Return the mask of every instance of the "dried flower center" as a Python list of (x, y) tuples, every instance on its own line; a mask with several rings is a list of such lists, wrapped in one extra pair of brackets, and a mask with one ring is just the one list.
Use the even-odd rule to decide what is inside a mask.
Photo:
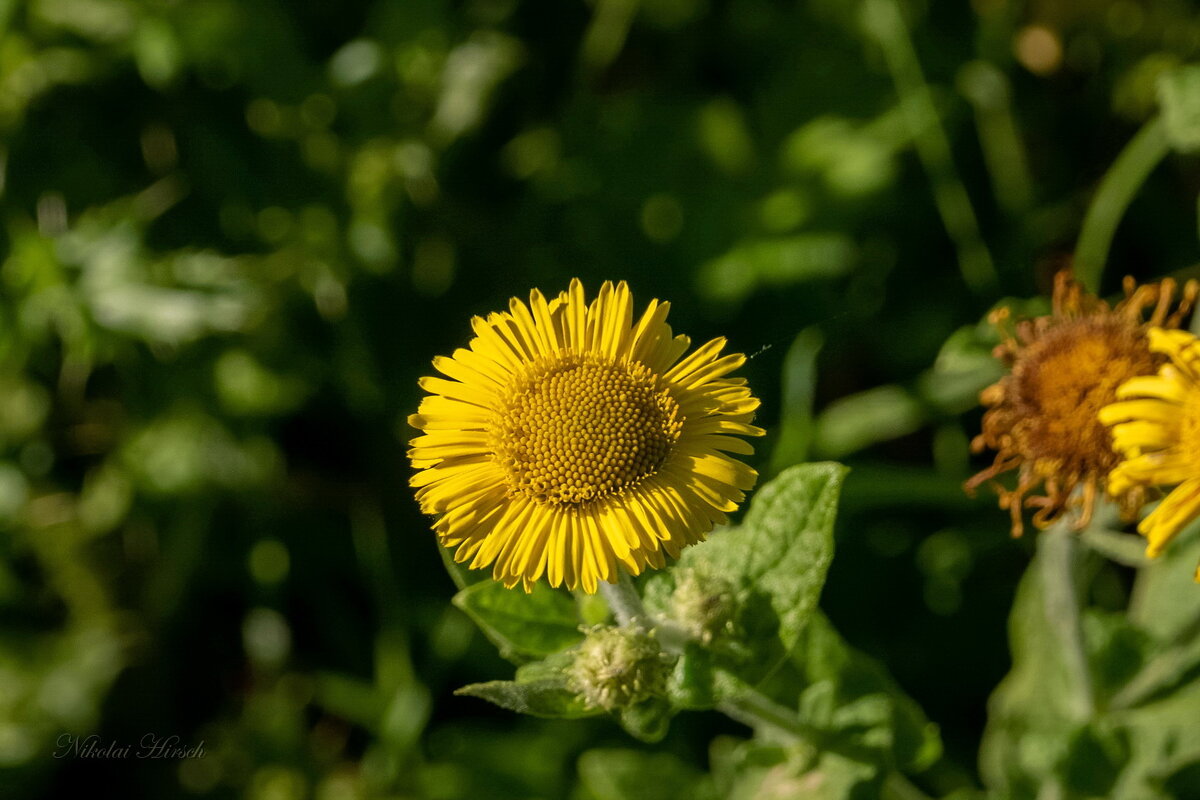
[(588, 503), (629, 487), (655, 472), (663, 463), (680, 434), (679, 406), (667, 389), (659, 389), (654, 374), (641, 363), (620, 363), (592, 355), (584, 356), (566, 351), (533, 363), (505, 397), (492, 423), (492, 448), (499, 463), (506, 469), (509, 492), (526, 496), (540, 503), (556, 505)]
[[(1076, 466), (1086, 472), (1106, 472), (1117, 463), (1117, 455), (1112, 451), (1110, 431), (1097, 418), (1099, 410), (1115, 400), (1117, 387), (1129, 378), (1152, 374), (1160, 360), (1150, 352), (1142, 330), (1110, 316), (1079, 319), (1055, 326), (1027, 348), (1014, 370), (1014, 403), (1019, 415), (1016, 431), (1026, 452), (1034, 457)], [(1044, 464), (1052, 470), (1055, 464)]]

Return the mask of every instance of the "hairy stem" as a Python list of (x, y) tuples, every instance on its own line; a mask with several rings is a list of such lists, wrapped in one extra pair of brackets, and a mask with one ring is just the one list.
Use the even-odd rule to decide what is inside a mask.
[(603, 595), (618, 624), (624, 626), (645, 627), (646, 613), (640, 597), (628, 573), (618, 569), (618, 579), (616, 583), (601, 582), (600, 587)]
[(815, 730), (801, 721), (795, 712), (752, 689), (747, 689), (719, 703), (717, 709), (727, 716), (756, 730), (766, 727), (790, 737), (810, 742), (815, 739)]
[(1081, 719), (1089, 719), (1094, 715), (1095, 707), (1090, 670), (1084, 640), (1079, 594), (1076, 584), (1076, 571), (1081, 551), (1077, 537), (1070, 529), (1070, 520), (1064, 519), (1039, 535), (1040, 564), (1045, 613), (1048, 624), (1056, 633), (1063, 650), (1063, 659), (1069, 674), (1074, 695), (1072, 699), (1076, 712)]

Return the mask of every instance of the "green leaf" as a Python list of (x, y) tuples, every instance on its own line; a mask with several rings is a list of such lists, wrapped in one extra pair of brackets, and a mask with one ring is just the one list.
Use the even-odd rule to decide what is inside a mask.
[(807, 800), (878, 800), (882, 795), (883, 773), (877, 766), (802, 744), (780, 746), (755, 740), (743, 741), (722, 737), (713, 742), (710, 754), (714, 780), (721, 797), (731, 800), (759, 800), (763, 798), (803, 798)]
[(714, 684), (714, 658), (711, 652), (695, 642), (688, 642), (677, 660), (668, 685), (669, 696), (674, 706), (683, 709), (710, 709), (716, 704), (717, 700)]
[(1085, 796), (1111, 798), (1123, 767), (1129, 762), (1130, 746), (1126, 732), (1097, 723), (1080, 727), (1071, 738), (1063, 770), (1066, 785)]
[(1200, 682), (1192, 680), (1173, 693), (1158, 700), (1127, 711), (1115, 712), (1111, 716), (1123, 729), (1130, 744), (1130, 754), (1112, 797), (1132, 800), (1194, 797), (1190, 792), (1174, 793), (1167, 788), (1190, 785), (1200, 772), (1200, 707)]
[(716, 800), (717, 796), (708, 776), (672, 755), (664, 753), (651, 753), (622, 749), (593, 749), (582, 754), (579, 759), (578, 770), (581, 783), (594, 800)]
[(645, 581), (644, 602), (653, 615), (670, 618), (677, 612), (672, 603), (676, 575), (687, 569), (722, 577), (733, 589), (737, 643), (713, 642), (715, 665), (731, 671), (748, 684), (755, 684), (786, 658), (815, 608), (833, 556), (833, 531), (839, 494), (846, 468), (833, 462), (792, 466), (759, 490), (742, 525), (715, 533), (709, 540), (685, 551), (674, 569), (657, 572)]
[(1128, 616), (1089, 610), (1084, 613), (1084, 639), (1097, 715), (1083, 721), (1067, 699), (1076, 693), (1065, 665), (1062, 644), (1047, 618), (1040, 563), (1046, 554), (1039, 552), (1020, 584), (1009, 622), (1013, 667), (991, 698), (980, 762), (985, 785), (1002, 796), (1033, 797), (1048, 782), (1060, 782), (1067, 797), (1105, 797), (1114, 800), (1165, 800), (1178, 796), (1164, 788), (1174, 776), (1186, 783), (1189, 764), (1200, 759), (1200, 683), (1194, 680), (1199, 663), (1187, 660), (1195, 646), (1195, 629), (1186, 614), (1196, 588), (1192, 581), (1195, 531), (1189, 531), (1158, 561), (1143, 568)]
[(635, 738), (648, 743), (658, 742), (665, 737), (674, 711), (670, 703), (665, 698), (651, 698), (651, 699), (620, 709), (617, 713), (617, 717), (625, 731)]
[(877, 752), (875, 757), (864, 751), (863, 759), (886, 762), (906, 771), (919, 772), (941, 757), (942, 745), (937, 726), (930, 722), (920, 707), (895, 682), (881, 664), (848, 644), (819, 610), (809, 621), (802, 643), (794, 651), (792, 661), (807, 684), (799, 699), (801, 721), (831, 735), (831, 741), (842, 742), (841, 752), (860, 750)]
[(467, 586), (455, 595), (453, 602), (473, 619), (507, 658), (514, 659), (547, 656), (565, 649), (583, 640), (576, 603), (569, 593), (553, 589), (541, 583), (535, 584), (532, 593), (507, 589), (501, 584), (491, 580)]
[(1103, 705), (1133, 678), (1145, 663), (1151, 643), (1147, 634), (1133, 625), (1125, 614), (1104, 611), (1097, 609), (1085, 609), (1083, 618), (1084, 636), (1088, 643), (1090, 672), (1097, 701)]
[(789, 286), (801, 282), (838, 277), (849, 272), (858, 260), (857, 246), (853, 238), (839, 232), (828, 233), (806, 232), (787, 236), (761, 237), (741, 242), (721, 256), (706, 263), (699, 273), (698, 288), (707, 297), (718, 302), (739, 303), (759, 288), (770, 286)]
[(1193, 524), (1185, 529), (1165, 550), (1161, 556), (1150, 561), (1139, 573), (1137, 590), (1130, 611), (1131, 617), (1157, 640), (1167, 642), (1177, 637), (1200, 618), (1200, 589), (1194, 581), (1194, 570), (1200, 559), (1200, 524)]
[(1159, 77), (1157, 88), (1167, 138), (1173, 147), (1182, 152), (1194, 152), (1200, 149), (1200, 65), (1188, 65), (1168, 71)]
[(985, 786), (1004, 796), (1036, 796), (1038, 789), (1045, 781), (1054, 779), (1070, 745), (1070, 735), (1077, 725), (1070, 700), (1075, 694), (1059, 640), (1047, 620), (1040, 562), (1045, 554), (1039, 553), (1031, 562), (1018, 586), (1009, 619), (1009, 638), (1013, 661), (1012, 668), (993, 693), (988, 706), (989, 715), (980, 752), (980, 768)]
[(827, 575), (834, 551), (833, 532), (840, 489), (847, 470), (840, 464), (818, 463), (791, 467), (758, 491), (739, 533), (727, 533), (722, 537), (737, 547), (728, 547), (726, 570), (739, 578), (743, 592), (766, 594), (779, 622), (779, 637), (785, 649), (791, 649), (816, 605)]
[(1117, 707), (1130, 707), (1160, 698), (1171, 691), (1187, 686), (1200, 672), (1200, 589), (1194, 581), (1194, 568), (1200, 557), (1200, 524), (1186, 528), (1160, 557), (1149, 562), (1139, 572), (1128, 616), (1150, 639), (1144, 666), (1137, 674), (1132, 676), (1112, 701)]
[(568, 687), (566, 672), (573, 660), (573, 654), (561, 653), (543, 661), (532, 662), (518, 668), (513, 681), (493, 681), (469, 685), (456, 690), (455, 695), (478, 697), (508, 710), (539, 717), (572, 719), (598, 715), (602, 712), (598, 709), (588, 708), (580, 697)]

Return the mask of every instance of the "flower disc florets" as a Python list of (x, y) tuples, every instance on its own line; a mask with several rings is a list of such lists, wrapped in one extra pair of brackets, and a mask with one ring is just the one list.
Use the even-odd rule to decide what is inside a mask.
[(755, 483), (757, 472), (734, 456), (754, 453), (744, 438), (765, 433), (752, 423), (758, 403), (743, 378), (731, 376), (747, 359), (739, 353), (722, 354), (727, 340), (716, 338), (689, 352), (690, 338), (675, 334), (667, 323), (669, 304), (654, 300), (637, 316), (628, 285), (606, 283), (589, 303), (580, 282), (574, 279), (567, 290), (551, 297), (532, 290), (527, 303), (513, 297), (507, 310), (472, 319), (474, 338), (451, 356), (434, 358), (433, 366), (443, 377), (425, 376), (419, 384), (427, 393), (408, 422), (422, 433), (411, 441), (412, 485), (442, 544), (454, 549), (454, 560), (475, 569), (491, 566), (494, 579), (530, 591), (538, 580), (594, 594), (601, 582), (616, 582), (621, 572), (638, 575), (646, 568), (660, 568), (729, 517)]
[(612, 711), (628, 707), (663, 694), (671, 668), (672, 658), (663, 651), (654, 637), (640, 630), (615, 627), (608, 627), (592, 630), (580, 645), (568, 677), (571, 688), (582, 697), (588, 706)]
[(581, 355), (568, 351), (532, 363), (520, 380), (515, 381), (500, 404), (492, 425), (493, 449), (505, 470), (510, 491), (544, 504), (578, 504), (596, 500), (632, 486), (656, 471), (680, 436), (679, 405), (665, 388), (660, 388), (651, 372), (641, 363), (619, 363), (593, 355)]
[[(1151, 327), (1175, 327), (1192, 306), (1199, 288), (1195, 282), (1186, 283), (1176, 311), (1170, 312), (1176, 284), (1170, 280), (1138, 287), (1127, 278), (1124, 299), (1114, 307), (1084, 292), (1065, 270), (1056, 275), (1052, 315), (1021, 321), (1009, 328), (1006, 309), (994, 314), (992, 319), (1005, 337), (994, 353), (1010, 367), (1010, 373), (981, 393), (981, 402), (990, 409), (984, 415), (982, 433), (972, 441), (972, 450), (996, 449), (995, 463), (966, 482), (968, 492), (1003, 473), (1016, 469), (1018, 474), (1015, 489), (996, 485), (1001, 507), (1010, 510), (1014, 537), (1023, 530), (1022, 513), (1025, 508), (1034, 508), (1033, 523), (1040, 528), (1047, 527), (1069, 509), (1078, 510), (1076, 525), (1081, 528), (1089, 521), (1097, 494), (1104, 490), (1109, 472), (1117, 465), (1111, 434), (1098, 418), (1098, 411), (1115, 400), (1117, 387), (1130, 378), (1152, 374), (1164, 359), (1147, 345), (1147, 330)], [(1143, 497), (1140, 488), (1132, 487), (1116, 499), (1126, 517), (1140, 507)], [(1148, 320), (1144, 318), (1145, 309), (1153, 307)], [(1030, 494), (1041, 486), (1043, 495)]]

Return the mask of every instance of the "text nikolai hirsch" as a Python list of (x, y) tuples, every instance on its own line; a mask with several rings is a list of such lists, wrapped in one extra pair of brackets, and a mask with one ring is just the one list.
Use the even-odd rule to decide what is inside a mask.
[(132, 743), (121, 743), (114, 740), (102, 741), (97, 734), (84, 737), (64, 733), (57, 738), (55, 758), (71, 757), (97, 759), (177, 759), (204, 758), (204, 740), (192, 746), (183, 744), (179, 736), (161, 736), (151, 733), (145, 734), (136, 745)]

